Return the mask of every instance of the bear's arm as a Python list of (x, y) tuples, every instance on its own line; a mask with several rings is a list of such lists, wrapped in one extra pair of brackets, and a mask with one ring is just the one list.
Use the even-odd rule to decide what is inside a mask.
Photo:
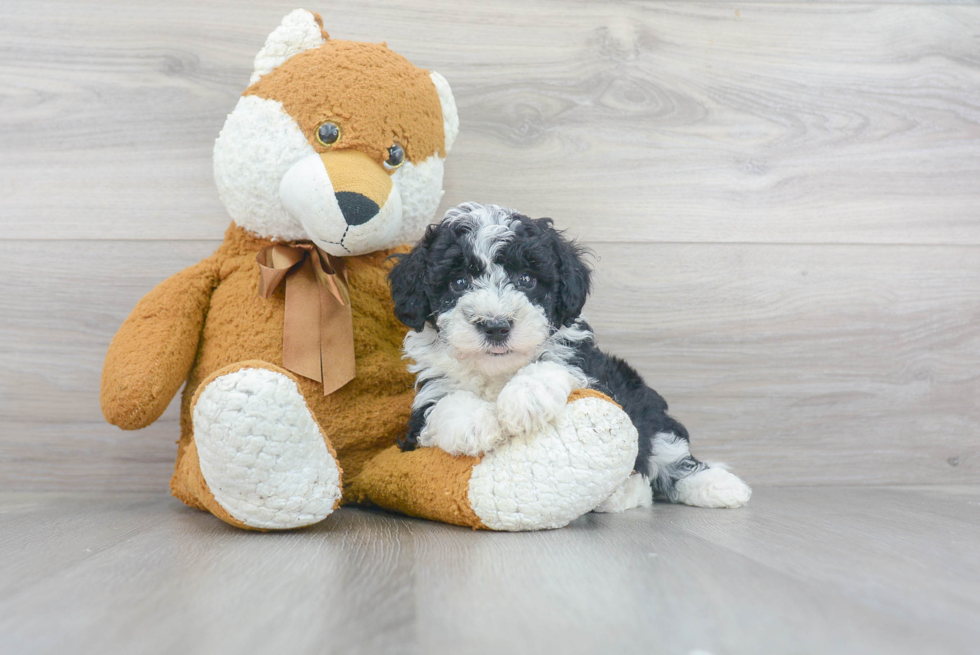
[(217, 282), (216, 264), (212, 257), (174, 275), (161, 283), (141, 299), (117, 332), (108, 349), (102, 373), (100, 398), (103, 414), (108, 422), (127, 430), (140, 429), (154, 422), (164, 411), (188, 375), (194, 361), (212, 292)]

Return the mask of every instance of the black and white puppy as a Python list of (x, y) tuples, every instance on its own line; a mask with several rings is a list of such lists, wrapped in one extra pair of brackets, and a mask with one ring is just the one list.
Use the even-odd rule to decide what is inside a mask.
[(746, 503), (752, 490), (726, 469), (698, 461), (689, 452), (689, 437), (685, 427), (667, 414), (667, 404), (627, 362), (596, 349), (592, 331), (580, 314), (590, 290), (591, 270), (583, 259), (584, 249), (555, 230), (550, 219), (531, 219), (500, 206), (466, 203), (450, 210), (440, 224), (432, 225), (412, 252), (401, 256), (389, 276), (397, 318), (411, 328), (403, 345), (413, 373), (417, 374), (417, 392), (407, 433), (399, 444), (404, 450), (433, 445), (453, 454), (477, 455), (492, 449), (512, 435), (528, 434), (557, 419), (572, 389), (588, 387), (604, 392), (621, 405), (638, 430), (640, 440), (635, 470), (627, 485), (599, 508), (615, 512), (651, 502), (652, 496), (703, 507), (737, 507)]

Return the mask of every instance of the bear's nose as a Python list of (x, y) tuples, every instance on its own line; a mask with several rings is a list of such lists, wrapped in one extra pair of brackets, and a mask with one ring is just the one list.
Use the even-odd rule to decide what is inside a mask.
[(496, 318), (488, 320), (476, 322), (476, 326), (484, 335), (488, 342), (497, 344), (505, 342), (509, 336), (509, 333), (512, 327), (512, 322), (508, 320)]
[(379, 163), (364, 153), (353, 149), (331, 150), (320, 154), (319, 156), (328, 175), (333, 192), (347, 226), (357, 226), (365, 224), (379, 214), (380, 207), (385, 205), (392, 194), (393, 184), (391, 176)]
[(350, 226), (354, 226), (361, 225), (367, 222), (377, 215), (380, 209), (377, 203), (366, 196), (359, 193), (347, 191), (339, 191), (335, 193), (336, 199), (346, 223)]

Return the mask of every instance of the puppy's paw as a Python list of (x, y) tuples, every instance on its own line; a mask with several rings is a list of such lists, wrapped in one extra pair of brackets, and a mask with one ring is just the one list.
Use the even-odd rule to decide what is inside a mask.
[(649, 480), (640, 474), (634, 473), (608, 498), (598, 505), (593, 511), (599, 513), (617, 513), (639, 507), (647, 507), (653, 505), (653, 497), (652, 488)]
[(679, 480), (676, 484), (675, 490), (677, 502), (693, 506), (709, 508), (736, 508), (745, 505), (751, 497), (751, 488), (735, 475), (720, 467), (709, 464), (709, 467)]
[(504, 387), (498, 396), (496, 403), (496, 413), (500, 426), (505, 433), (512, 435), (527, 435), (555, 422), (564, 410), (569, 393), (580, 386), (572, 375), (561, 365), (550, 362), (536, 362), (521, 369)]
[(426, 417), (426, 423), (419, 435), (419, 445), (437, 447), (453, 455), (465, 455), (476, 456), (492, 449), (506, 438), (498, 422), (493, 405), (481, 399), (469, 392), (457, 391), (440, 399)]

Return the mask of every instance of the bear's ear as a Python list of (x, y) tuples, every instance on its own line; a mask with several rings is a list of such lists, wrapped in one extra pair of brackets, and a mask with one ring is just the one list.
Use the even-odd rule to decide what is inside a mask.
[(268, 37), (263, 47), (255, 57), (253, 69), (249, 84), (253, 84), (291, 57), (306, 50), (319, 46), (327, 40), (328, 36), (322, 29), (322, 19), (318, 15), (302, 9), (297, 9), (285, 16), (281, 23)]
[(437, 91), (439, 97), (443, 115), (444, 125), (445, 151), (448, 154), (454, 142), (459, 130), (459, 121), (458, 112), (452, 92), (448, 82), (442, 75), (437, 72), (430, 72), (430, 76)]

